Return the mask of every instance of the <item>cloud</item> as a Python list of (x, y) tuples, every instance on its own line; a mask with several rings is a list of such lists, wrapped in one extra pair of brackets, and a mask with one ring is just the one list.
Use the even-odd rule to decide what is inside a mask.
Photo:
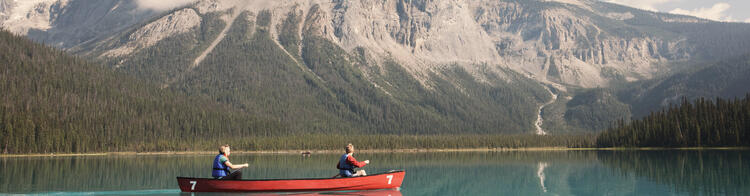
[(195, 0), (136, 0), (136, 3), (140, 9), (146, 9), (157, 10), (159, 11), (172, 9), (177, 7), (186, 5), (195, 2)]
[[(731, 22), (744, 22), (740, 19), (733, 18), (727, 11), (732, 7), (729, 3), (723, 2), (719, 2), (710, 7), (703, 7), (695, 9), (690, 9), (677, 8), (668, 12), (674, 14), (688, 15), (717, 21)], [(655, 7), (661, 7), (668, 3), (673, 4), (680, 4), (685, 5), (684, 0), (600, 0), (606, 2), (618, 4), (642, 9), (657, 12), (661, 11)], [(750, 18), (743, 21), (750, 24)]]
[(700, 8), (691, 10), (687, 10), (679, 8), (673, 10), (668, 13), (676, 14), (689, 15), (712, 20), (720, 21), (724, 21), (731, 22), (736, 20), (729, 16), (725, 13), (731, 6), (731, 5), (727, 3), (716, 3), (710, 8)]
[(652, 11), (658, 11), (656, 8), (657, 5), (663, 4), (676, 1), (680, 1), (678, 0), (604, 0), (604, 1), (612, 3), (624, 5), (641, 9)]

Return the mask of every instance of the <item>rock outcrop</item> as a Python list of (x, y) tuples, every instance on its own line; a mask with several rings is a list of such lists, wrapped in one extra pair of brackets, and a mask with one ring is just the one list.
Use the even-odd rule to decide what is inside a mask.
[(120, 33), (133, 25), (144, 22), (159, 12), (155, 10), (139, 9), (136, 1), (126, 0), (102, 0), (92, 1), (70, 0), (25, 0), (21, 1), (5, 0), (0, 2), (0, 24), (5, 28), (15, 33), (26, 35), (32, 39), (63, 48), (70, 48), (88, 42), (93, 42)]
[[(608, 86), (612, 81), (632, 81), (650, 78), (655, 73), (670, 69), (669, 62), (689, 60), (696, 52), (686, 36), (663, 30), (648, 30), (628, 21), (649, 19), (653, 22), (688, 22), (703, 23), (707, 21), (691, 17), (654, 13), (591, 0), (472, 1), (459, 0), (437, 1), (424, 0), (346, 1), (335, 0), (277, 1), (205, 0), (189, 5), (190, 9), (175, 10), (163, 17), (143, 22), (154, 13), (137, 9), (133, 2), (113, 0), (99, 1), (85, 5), (79, 0), (37, 0), (18, 5), (7, 2), (0, 6), (2, 17), (16, 16), (25, 12), (25, 18), (8, 18), (2, 24), (15, 32), (27, 34), (33, 38), (67, 48), (86, 42), (91, 43), (103, 36), (113, 36), (128, 26), (140, 23), (137, 30), (127, 35), (130, 42), (117, 47), (109, 47), (104, 56), (118, 56), (142, 48), (196, 26), (202, 15), (218, 12), (228, 14), (246, 11), (257, 13), (264, 10), (271, 13), (271, 26), (279, 26), (291, 12), (303, 17), (299, 22), (299, 36), (313, 35), (326, 38), (348, 51), (362, 48), (377, 61), (395, 59), (418, 79), (433, 70), (450, 65), (461, 66), (482, 81), (482, 73), (506, 67), (546, 83), (554, 83), (587, 88)], [(280, 28), (270, 28), (272, 35), (278, 37)], [(102, 18), (95, 21), (90, 18)]]
[(146, 48), (152, 46), (164, 38), (189, 31), (201, 24), (201, 17), (192, 8), (185, 8), (162, 17), (142, 27), (130, 34), (125, 42), (126, 44), (106, 52), (103, 55), (107, 57), (115, 57), (130, 54), (135, 50), (141, 48)]

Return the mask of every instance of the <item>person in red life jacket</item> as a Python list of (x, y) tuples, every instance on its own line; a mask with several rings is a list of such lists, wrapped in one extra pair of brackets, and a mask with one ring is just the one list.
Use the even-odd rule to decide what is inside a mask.
[(366, 176), (366, 172), (364, 170), (354, 171), (355, 168), (360, 168), (370, 163), (370, 161), (366, 160), (362, 162), (359, 162), (352, 156), (354, 152), (354, 147), (350, 142), (345, 148), (346, 154), (342, 155), (336, 167), (339, 169), (339, 175), (342, 177)]
[[(249, 167), (248, 163), (241, 164), (235, 165), (229, 161), (230, 149), (229, 144), (223, 145), (219, 147), (219, 154), (215, 158), (213, 162), (213, 167), (212, 176), (216, 179), (238, 180), (241, 179), (242, 174), (239, 169)], [(228, 169), (235, 169), (234, 173)]]

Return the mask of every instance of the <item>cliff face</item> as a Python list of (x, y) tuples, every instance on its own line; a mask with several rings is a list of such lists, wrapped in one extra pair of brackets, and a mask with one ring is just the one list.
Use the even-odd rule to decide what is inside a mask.
[[(544, 82), (554, 82), (573, 86), (588, 87), (607, 86), (611, 80), (633, 81), (652, 77), (653, 73), (667, 68), (663, 66), (668, 62), (689, 59), (692, 51), (685, 38), (677, 34), (645, 31), (622, 21), (636, 17), (630, 12), (609, 12), (604, 9), (594, 9), (593, 6), (601, 6), (599, 2), (586, 1), (419, 1), (390, 0), (386, 1), (303, 1), (281, 1), (269, 3), (222, 1), (204, 1), (197, 6), (198, 10), (216, 11), (232, 9), (260, 11), (266, 9), (272, 12), (272, 23), (277, 24), (284, 20), (288, 14), (294, 12), (306, 17), (299, 25), (316, 30), (317, 35), (328, 39), (348, 51), (361, 47), (380, 59), (394, 58), (416, 76), (421, 76), (433, 69), (456, 63), (479, 77), (477, 64), (487, 64), (491, 67), (508, 67)], [(274, 36), (278, 36), (277, 29), (272, 29)]]
[[(231, 10), (235, 13), (246, 10), (256, 13), (265, 9), (271, 12), (271, 23), (278, 25), (292, 12), (300, 16), (298, 32), (301, 37), (303, 29), (315, 29), (316, 34), (333, 42), (349, 52), (361, 46), (378, 59), (390, 58), (395, 59), (416, 76), (422, 76), (437, 67), (456, 64), (463, 67), (479, 77), (477, 64), (485, 64), (491, 67), (507, 67), (542, 81), (589, 88), (608, 86), (611, 81), (632, 81), (650, 78), (657, 72), (668, 70), (667, 63), (674, 61), (689, 60), (694, 51), (686, 36), (658, 29), (648, 29), (633, 23), (645, 19), (663, 22), (683, 22), (702, 23), (709, 22), (695, 18), (651, 13), (590, 0), (468, 1), (459, 0), (441, 1), (420, 0), (352, 1), (325, 1), (319, 0), (297, 1), (270, 1), (204, 0), (188, 6), (201, 14)], [(174, 14), (183, 14), (185, 9), (145, 23), (154, 14), (153, 10), (138, 9), (135, 2), (113, 0), (99, 1), (37, 0), (14, 6), (9, 0), (2, 4), (4, 17), (26, 15), (6, 20), (3, 25), (17, 33), (26, 34), (35, 39), (67, 48), (116, 34), (134, 24), (139, 30), (131, 34), (122, 47), (108, 48), (108, 56), (128, 53), (195, 26), (197, 16), (172, 18)], [(271, 33), (278, 39), (280, 28), (271, 28)]]
[(35, 0), (13, 1), (9, 0), (0, 2), (0, 22), (3, 27), (14, 33), (25, 35), (34, 40), (63, 48), (69, 48), (85, 42), (94, 41), (118, 33), (135, 24), (143, 22), (158, 13), (153, 10), (139, 9), (135, 1), (125, 0), (103, 0), (91, 1), (69, 0)]
[[(604, 12), (591, 8), (600, 2), (577, 1), (553, 2), (541, 1), (340, 1), (324, 7), (324, 12), (330, 19), (316, 25), (334, 28), (327, 36), (347, 50), (362, 46), (378, 56), (393, 57), (417, 74), (447, 64), (458, 64), (473, 72), (479, 71), (475, 65), (484, 64), (511, 68), (519, 72), (528, 74), (541, 81), (584, 87), (607, 86), (611, 80), (624, 80), (631, 81), (648, 78), (661, 69), (666, 62), (689, 59), (691, 51), (684, 36), (673, 34), (660, 34), (642, 31), (618, 19), (627, 19), (631, 13)], [(627, 36), (624, 32), (634, 32)]]
[(135, 50), (139, 48), (146, 48), (152, 46), (164, 38), (189, 31), (201, 23), (201, 17), (192, 9), (183, 9), (167, 15), (140, 28), (129, 35), (125, 41), (125, 44), (109, 51), (105, 52), (104, 56), (113, 57), (132, 53)]
[[(591, 7), (601, 3), (581, 1), (566, 1), (566, 3), (556, 2), (490, 2), (477, 5), (475, 9), (477, 21), (493, 39), (498, 52), (509, 66), (521, 71), (528, 72), (540, 78), (569, 85), (585, 87), (607, 86), (610, 81), (624, 79), (628, 81), (649, 78), (660, 69), (662, 64), (669, 61), (689, 58), (689, 49), (686, 45), (684, 36), (676, 35), (666, 36), (648, 32), (639, 32), (636, 27), (624, 23), (619, 19), (629, 19), (630, 13), (613, 13), (603, 9), (595, 9)], [(633, 31), (633, 34), (623, 34), (623, 31)]]
[(7, 12), (8, 12), (13, 5), (13, 1), (0, 1), (0, 21), (5, 21), (9, 17)]

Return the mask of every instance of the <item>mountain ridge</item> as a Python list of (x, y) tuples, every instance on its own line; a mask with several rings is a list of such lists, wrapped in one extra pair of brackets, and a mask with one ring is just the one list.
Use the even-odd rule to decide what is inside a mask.
[[(619, 118), (629, 118), (632, 112), (640, 112), (632, 98), (617, 95), (618, 88), (681, 72), (695, 62), (713, 62), (750, 52), (750, 24), (718, 23), (693, 17), (651, 12), (597, 1), (336, 1), (256, 1), (204, 0), (183, 7), (143, 17), (148, 18), (114, 29), (126, 29), (79, 43), (64, 44), (73, 53), (96, 58), (117, 69), (189, 94), (210, 97), (248, 112), (271, 115), (275, 118), (306, 119), (294, 126), (301, 129), (317, 121), (330, 122), (314, 130), (353, 129), (363, 131), (436, 133), (447, 132), (509, 133), (549, 131), (563, 133), (579, 130), (600, 130)], [(405, 119), (435, 125), (429, 128), (399, 125), (391, 122), (409, 123), (387, 115), (407, 114)], [(252, 83), (267, 84), (290, 82), (278, 91), (268, 91)], [(283, 75), (294, 82), (261, 77), (265, 74)], [(306, 92), (312, 95), (303, 101), (294, 98), (295, 92)], [(571, 104), (577, 100), (600, 100), (604, 103)], [(670, 97), (649, 98), (649, 103), (666, 100)], [(277, 65), (281, 72), (275, 71), (263, 64)], [(305, 108), (298, 114), (288, 114), (292, 109)], [(250, 52), (266, 54), (277, 59), (270, 59)], [(613, 112), (623, 114), (593, 118)], [(216, 51), (235, 54), (229, 57)], [(176, 24), (190, 24), (176, 29)], [(535, 122), (544, 122), (538, 129)], [(597, 90), (612, 87), (616, 90)], [(339, 128), (329, 127), (341, 123)]]
[[(322, 35), (348, 51), (363, 46), (374, 56), (394, 58), (416, 76), (423, 76), (426, 69), (443, 64), (459, 64), (471, 72), (477, 72), (471, 64), (489, 64), (495, 66), (509, 67), (518, 72), (531, 75), (539, 80), (589, 88), (608, 86), (610, 82), (619, 80), (632, 81), (651, 78), (653, 73), (666, 68), (667, 61), (684, 60), (700, 53), (690, 46), (686, 37), (672, 33), (676, 30), (638, 23), (644, 18), (664, 24), (673, 24), (677, 21), (688, 21), (699, 24), (712, 22), (691, 17), (649, 12), (596, 1), (500, 1), (496, 2), (474, 1), (470, 2), (456, 1), (438, 3), (425, 1), (406, 2), (402, 1), (367, 2), (363, 1), (291, 1), (267, 2), (220, 0), (205, 0), (191, 5), (201, 14), (231, 10), (249, 10), (255, 12), (262, 10), (272, 10), (272, 24), (280, 24), (287, 13), (294, 11), (304, 15), (311, 14), (311, 8), (315, 6), (318, 15), (314, 22), (300, 21), (301, 26), (317, 25)], [(152, 37), (157, 41), (162, 39), (160, 34), (139, 36)], [(270, 29), (274, 38), (278, 37), (278, 27)], [(664, 38), (665, 33), (675, 38)], [(86, 49), (74, 50), (88, 53)], [(118, 0), (111, 4), (122, 4)], [(366, 12), (370, 8), (377, 8)]]

